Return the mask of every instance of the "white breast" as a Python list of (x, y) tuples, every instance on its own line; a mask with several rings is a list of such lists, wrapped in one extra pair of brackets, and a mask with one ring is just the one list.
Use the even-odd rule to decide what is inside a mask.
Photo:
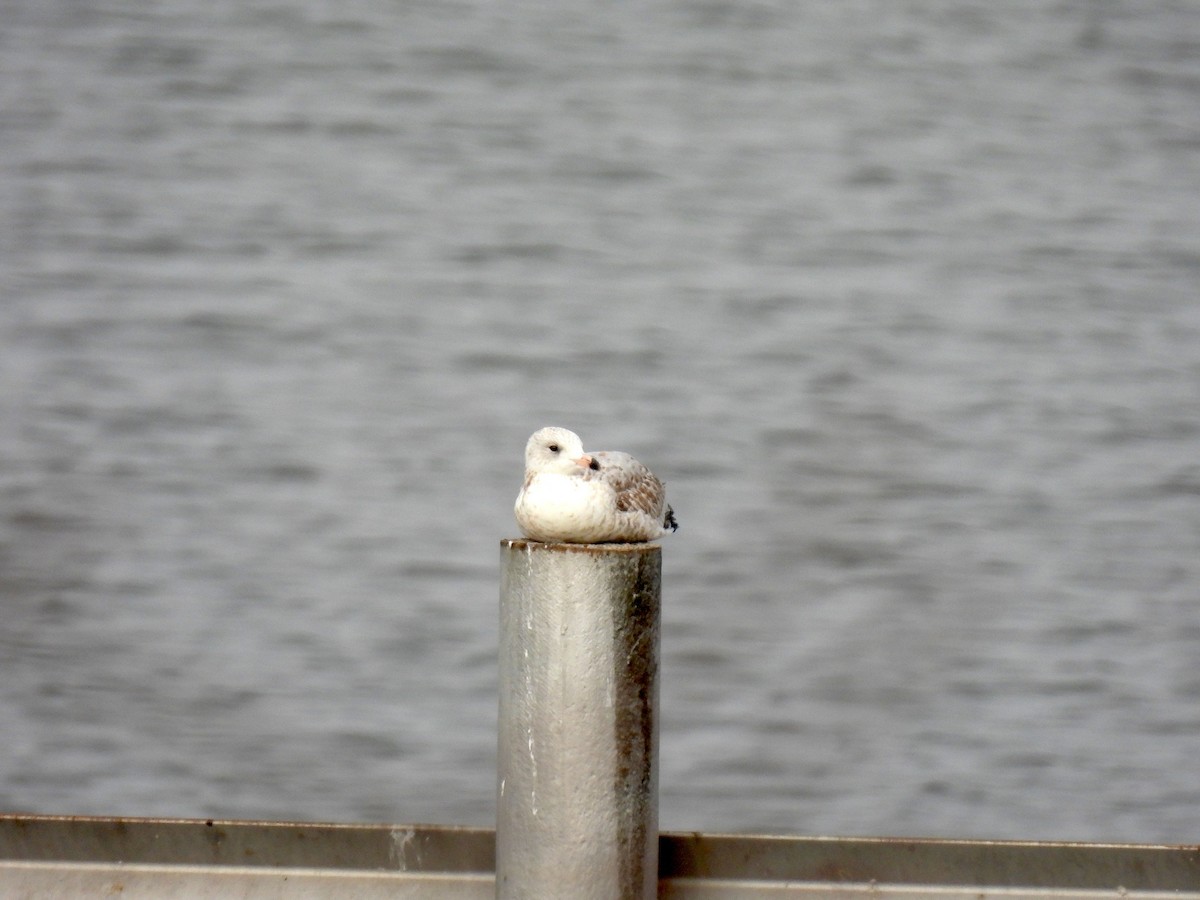
[(554, 474), (540, 474), (532, 477), (517, 498), (515, 513), (518, 524), (526, 537), (537, 541), (587, 543), (618, 540), (617, 515), (612, 491), (601, 484), (577, 477)]
[(532, 477), (518, 496), (515, 508), (516, 519), (524, 535), (530, 539), (545, 542), (586, 543), (623, 542), (654, 540), (663, 533), (661, 518), (655, 518), (643, 512), (618, 510), (616, 493), (608, 483), (578, 477), (543, 473)]

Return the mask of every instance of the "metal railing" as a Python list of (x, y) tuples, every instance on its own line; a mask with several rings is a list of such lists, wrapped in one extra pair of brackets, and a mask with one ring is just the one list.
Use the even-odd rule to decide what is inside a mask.
[[(495, 894), (495, 844), (492, 830), (441, 827), (0, 815), (0, 898), (115, 897), (139, 900), (174, 898), (354, 898), (364, 900), (486, 900)], [(1200, 847), (1182, 846), (714, 835), (710, 834), (662, 834), (658, 841), (658, 897), (673, 900), (808, 900), (815, 898), (1002, 898), (1006, 900), (1114, 898), (1200, 900)], [(543, 900), (571, 900), (575, 895), (551, 884)]]

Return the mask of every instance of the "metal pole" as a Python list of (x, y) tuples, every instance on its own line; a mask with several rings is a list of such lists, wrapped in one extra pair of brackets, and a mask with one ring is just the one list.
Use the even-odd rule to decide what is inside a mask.
[(657, 896), (657, 771), (661, 556), (658, 544), (578, 545), (506, 540), (501, 542), (498, 781), (496, 853), (496, 896), (502, 900), (642, 900)]

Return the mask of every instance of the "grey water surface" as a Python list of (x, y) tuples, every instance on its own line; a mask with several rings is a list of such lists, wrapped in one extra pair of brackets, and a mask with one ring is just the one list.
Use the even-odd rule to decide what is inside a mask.
[(661, 819), (664, 829), (1192, 842), (1200, 836), (1200, 6), (1184, 0), (848, 0), (844, 2), (261, 0), (4, 0), (0, 5), (0, 810), (48, 812), (491, 824), (494, 810), (498, 540), (510, 536), (525, 437), (545, 423), (574, 427), (589, 447), (631, 450), (666, 480), (683, 529), (665, 540)]

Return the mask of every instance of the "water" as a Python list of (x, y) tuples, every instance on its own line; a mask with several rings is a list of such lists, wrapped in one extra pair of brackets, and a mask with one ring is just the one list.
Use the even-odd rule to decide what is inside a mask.
[(497, 541), (512, 533), (524, 439), (544, 423), (573, 426), (589, 446), (630, 449), (666, 478), (683, 530), (666, 541), (661, 824), (670, 829), (1195, 842), (1200, 791), (1200, 216), (1200, 14), (1190, 2), (504, 3), (53, 3), (7, 0), (0, 21), (0, 421), (0, 808), (18, 811), (490, 824), (493, 814)]

